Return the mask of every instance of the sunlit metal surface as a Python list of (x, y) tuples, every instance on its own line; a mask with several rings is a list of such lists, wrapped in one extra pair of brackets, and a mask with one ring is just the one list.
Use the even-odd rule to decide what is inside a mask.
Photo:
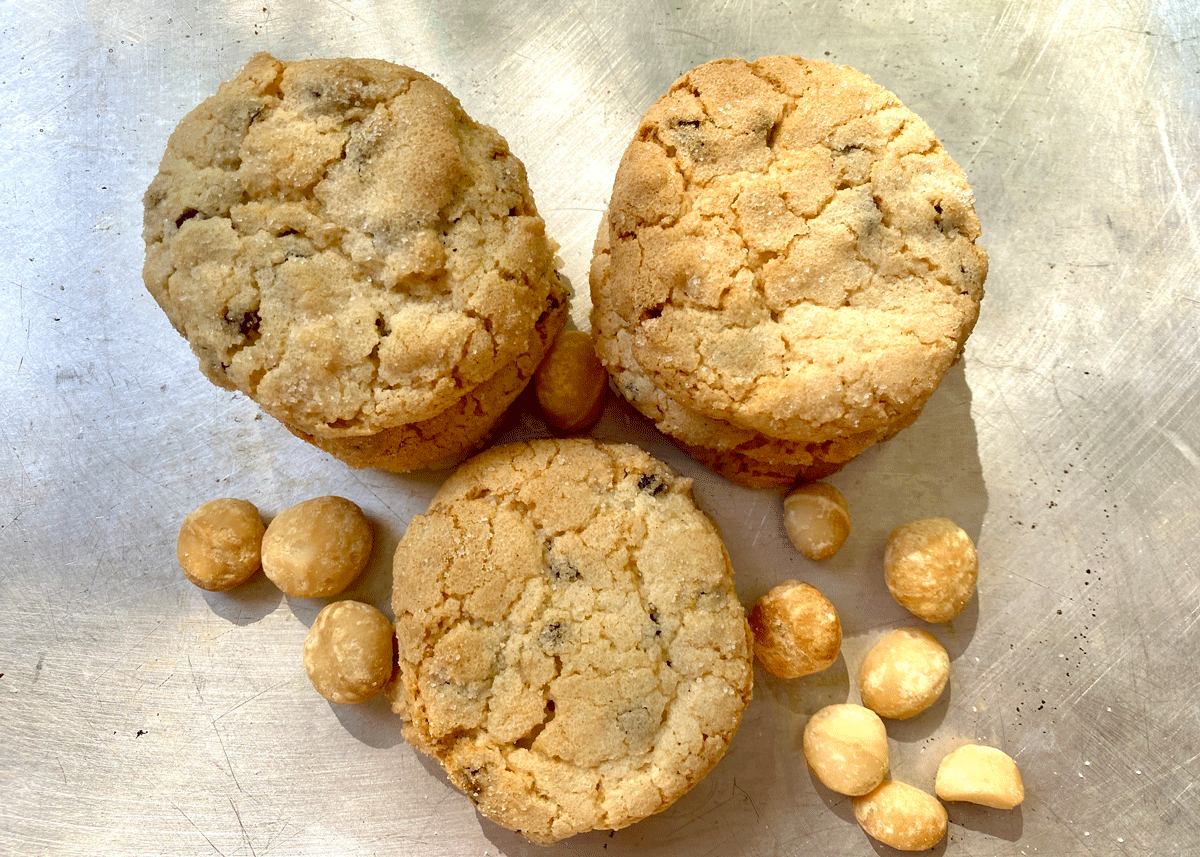
[[(814, 783), (798, 743), (806, 715), (827, 702), (856, 698), (852, 680), (863, 652), (884, 630), (907, 622), (882, 585), (881, 546), (891, 526), (925, 514), (954, 517), (977, 541), (982, 562), (978, 600), (940, 635), (953, 656), (949, 695), (929, 713), (890, 727), (894, 776), (929, 789), (941, 754), (967, 739), (1002, 746), (1021, 764), (1029, 797), (1016, 812), (951, 805), (946, 855), (1192, 854), (1200, 845), (1200, 559), (1200, 19), (1190, 2), (755, 2), (681, 3), (511, 2), (7, 0), (0, 12), (0, 510), (0, 853), (296, 855), (440, 854), (869, 855), (878, 851), (854, 823), (849, 802)], [(587, 326), (587, 261), (616, 164), (641, 112), (684, 70), (716, 56), (792, 53), (854, 65), (891, 89), (929, 122), (972, 181), (992, 265), (981, 318), (965, 354), (914, 426), (832, 477), (851, 502), (855, 528), (844, 550), (824, 566), (808, 562), (785, 542), (778, 492), (742, 490), (702, 471), (626, 409), (611, 406), (597, 434), (636, 441), (696, 479), (696, 497), (724, 531), (746, 605), (788, 576), (812, 581), (840, 608), (846, 633), (843, 656), (826, 674), (785, 683), (759, 672), (755, 699), (729, 754), (712, 775), (665, 813), (614, 834), (588, 833), (548, 852), (480, 818), (434, 766), (405, 744), (384, 702), (335, 708), (311, 690), (299, 657), (305, 631), (323, 602), (286, 599), (260, 578), (236, 594), (209, 595), (189, 585), (175, 567), (174, 540), (182, 515), (212, 496), (245, 496), (270, 515), (309, 496), (337, 493), (360, 502), (379, 528), (375, 563), (350, 595), (387, 606), (391, 551), (410, 517), (424, 508), (443, 476), (353, 472), (296, 440), (241, 397), (213, 388), (141, 285), (141, 199), (176, 121), (260, 49), (285, 58), (362, 54), (409, 64), (448, 85), (473, 116), (498, 128), (523, 160), (577, 296), (573, 318)]]

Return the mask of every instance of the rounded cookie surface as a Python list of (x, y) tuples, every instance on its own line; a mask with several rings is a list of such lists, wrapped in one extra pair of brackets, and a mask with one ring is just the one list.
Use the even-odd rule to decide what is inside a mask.
[(710, 771), (725, 751), (752, 693), (751, 643), (728, 558), (715, 526), (693, 503), (689, 481), (633, 446), (572, 439), (542, 440), (493, 448), (463, 464), (438, 492), (427, 513), (413, 518), (395, 553), (393, 600), (398, 638), (400, 678), (391, 692), (408, 742), (436, 758), (484, 815), (538, 843), (548, 843), (585, 830), (622, 827), (668, 806)]
[(184, 118), (171, 137), (157, 175), (145, 195), (146, 285), (176, 328), (188, 339), (206, 375), (218, 385), (240, 390), (289, 427), (324, 438), (361, 436), (436, 417), (525, 352), (552, 294), (562, 295), (549, 244), (521, 166), (497, 132), (472, 120), (444, 87), (414, 70), (376, 60), (311, 60), (287, 63), (259, 53), (240, 73)]
[(627, 347), (628, 337), (622, 331), (612, 340), (601, 342), (597, 353), (613, 359), (605, 360), (609, 372), (622, 396), (694, 459), (731, 481), (747, 487), (789, 487), (799, 480), (815, 480), (831, 475), (871, 445), (889, 438), (908, 422), (895, 425), (886, 432), (860, 432), (817, 443), (808, 443), (773, 438), (724, 420), (706, 416), (677, 401), (657, 386), (643, 373)]
[(790, 57), (769, 57), (753, 62), (717, 59), (685, 74), (646, 114), (620, 165), (592, 273), (593, 327), (600, 342), (627, 331), (635, 361), (658, 388), (695, 411), (775, 438), (812, 444), (863, 432), (887, 436), (897, 423), (912, 420), (958, 355), (977, 317), (987, 265), (969, 185), (927, 125), (890, 93), (853, 69)]
[(440, 414), (419, 422), (388, 428), (367, 436), (328, 438), (310, 434), (285, 423), (285, 427), (301, 438), (355, 468), (375, 468), (397, 472), (407, 472), (419, 469), (446, 469), (456, 465), (483, 446), (500, 426), (509, 408), (530, 381), (554, 338), (563, 327), (567, 314), (567, 302), (564, 296), (553, 300), (535, 329), (536, 335), (524, 353)]

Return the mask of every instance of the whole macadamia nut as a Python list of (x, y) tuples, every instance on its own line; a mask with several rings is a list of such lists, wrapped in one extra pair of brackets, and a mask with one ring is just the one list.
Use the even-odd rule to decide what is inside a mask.
[(597, 355), (591, 338), (588, 334), (575, 330), (564, 330), (557, 337), (533, 376), (535, 394), (547, 422), (558, 431), (570, 433), (585, 431), (600, 418), (608, 391), (608, 374)]
[(863, 660), (859, 674), (860, 693), (864, 705), (883, 717), (891, 719), (907, 719), (925, 711), (942, 695), (949, 677), (950, 663), (948, 653), (933, 635), (921, 629), (907, 628), (892, 631), (872, 647)]
[(936, 797), (911, 785), (893, 780), (886, 780), (870, 793), (854, 799), (853, 806), (856, 820), (868, 835), (889, 847), (904, 851), (919, 851), (932, 849), (946, 836), (948, 821), (948, 813)]
[(938, 797), (947, 801), (963, 801), (1000, 809), (1013, 809), (1024, 800), (1024, 784), (1016, 762), (1004, 752), (996, 748), (983, 745), (969, 744), (958, 748), (943, 758), (936, 775), (935, 788)]
[(932, 623), (949, 621), (957, 616), (974, 595), (978, 570), (976, 549), (970, 537), (950, 520), (943, 518), (929, 518), (908, 523), (893, 530), (888, 539), (885, 550), (884, 565), (887, 587), (898, 603), (919, 618)]
[(829, 559), (842, 547), (850, 532), (850, 519), (848, 503), (840, 491), (833, 486), (822, 482), (809, 482), (792, 489), (784, 498), (784, 525), (789, 538), (801, 553), (812, 560), (819, 561)]
[(264, 527), (259, 511), (248, 501), (232, 498), (222, 498), (206, 502), (185, 517), (177, 538), (177, 558), (184, 575), (195, 585), (210, 591), (225, 591), (245, 583), (261, 566), (261, 549)]
[(262, 543), (262, 563), (265, 574), (288, 596), (310, 598), (331, 596), (343, 592), (364, 570), (370, 558), (373, 541), (372, 527), (360, 508), (350, 500), (333, 496), (324, 496), (301, 502), (283, 511), (267, 527)]
[(882, 782), (890, 767), (886, 729), (878, 715), (864, 707), (848, 703), (826, 706), (811, 716), (803, 731), (803, 748), (807, 763), (817, 777), (825, 786), (838, 793), (851, 796), (864, 795)]
[(315, 689), (329, 701), (341, 704), (358, 703), (368, 700), (379, 692), (392, 675), (394, 663), (393, 626), (382, 612), (370, 605), (355, 601), (345, 600), (328, 604), (317, 616), (306, 637), (303, 654), (305, 669)]
[(753, 633), (754, 654), (769, 672), (782, 678), (796, 678), (826, 669), (835, 662), (839, 654), (842, 637), (841, 624), (835, 608), (814, 586), (795, 580), (790, 580), (776, 586), (754, 604), (747, 618)]

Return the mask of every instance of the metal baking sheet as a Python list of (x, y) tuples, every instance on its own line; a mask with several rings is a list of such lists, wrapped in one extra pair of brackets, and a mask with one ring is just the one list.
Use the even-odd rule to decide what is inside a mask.
[[(1019, 761), (1029, 796), (1012, 813), (952, 805), (945, 855), (1193, 854), (1200, 846), (1200, 564), (1200, 20), (1191, 2), (1126, 3), (1068, 0), (561, 3), (388, 0), (6, 0), (0, 13), (0, 575), (0, 853), (18, 855), (519, 855), (884, 854), (854, 823), (848, 801), (821, 788), (806, 770), (798, 742), (806, 716), (827, 702), (853, 699), (856, 664), (876, 637), (907, 620), (882, 587), (881, 544), (893, 525), (923, 515), (952, 516), (976, 539), (982, 562), (978, 597), (965, 614), (938, 631), (953, 657), (949, 694), (932, 711), (889, 728), (894, 775), (929, 789), (940, 755), (965, 740), (998, 744)], [(384, 701), (333, 707), (311, 690), (299, 658), (305, 631), (323, 602), (285, 598), (260, 578), (232, 595), (204, 594), (177, 572), (173, 546), (182, 515), (212, 496), (245, 496), (271, 515), (304, 498), (333, 492), (360, 502), (378, 528), (374, 565), (349, 595), (387, 607), (390, 555), (409, 518), (423, 509), (444, 476), (356, 472), (301, 444), (242, 397), (213, 388), (141, 285), (141, 199), (175, 122), (260, 49), (287, 59), (358, 54), (406, 63), (445, 83), (475, 117), (500, 129), (523, 161), (576, 293), (573, 319), (586, 328), (588, 256), (617, 161), (641, 113), (684, 70), (714, 57), (792, 53), (856, 66), (892, 90), (931, 124), (972, 181), (992, 265), (980, 321), (965, 353), (916, 424), (831, 478), (850, 499), (855, 528), (843, 552), (820, 566), (796, 554), (783, 535), (779, 492), (742, 490), (698, 468), (625, 407), (611, 405), (596, 434), (635, 441), (695, 478), (697, 499), (724, 530), (745, 604), (789, 576), (811, 581), (839, 606), (846, 631), (842, 658), (827, 673), (786, 683), (758, 671), (755, 698), (728, 755), (708, 778), (666, 812), (616, 833), (590, 833), (545, 850), (483, 820), (432, 764), (406, 745)], [(535, 421), (515, 419), (507, 437), (537, 433)]]

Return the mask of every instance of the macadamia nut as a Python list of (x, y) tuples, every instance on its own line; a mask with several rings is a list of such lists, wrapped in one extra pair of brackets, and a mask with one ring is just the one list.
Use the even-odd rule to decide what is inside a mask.
[(392, 675), (394, 663), (393, 626), (382, 612), (364, 603), (347, 600), (330, 603), (319, 613), (309, 631), (304, 645), (303, 658), (306, 671), (315, 689), (329, 701), (341, 704), (364, 702), (377, 694)]
[(222, 498), (206, 502), (185, 517), (177, 538), (177, 558), (184, 575), (195, 585), (210, 591), (225, 591), (245, 583), (261, 566), (261, 549), (264, 527), (259, 511), (252, 503), (240, 499)]
[(536, 396), (548, 424), (561, 431), (571, 433), (582, 431), (592, 426), (601, 416), (608, 389), (608, 374), (598, 358), (591, 338), (588, 334), (575, 330), (564, 330), (558, 336), (534, 374), (534, 387)]
[(867, 794), (882, 782), (889, 769), (889, 754), (885, 727), (878, 715), (864, 707), (848, 703), (826, 706), (811, 716), (803, 731), (803, 748), (807, 763), (817, 777), (825, 786), (838, 793), (853, 796)]
[(1024, 796), (1023, 781), (1016, 762), (1003, 751), (989, 746), (969, 744), (958, 748), (943, 758), (936, 775), (935, 788), (938, 797), (947, 801), (963, 801), (1000, 809), (1011, 809), (1022, 803)]
[(288, 596), (309, 598), (331, 596), (341, 593), (361, 574), (369, 560), (374, 539), (370, 523), (356, 503), (340, 497), (326, 496), (304, 501), (283, 511), (267, 527), (262, 544), (262, 565), (267, 576)]
[(887, 780), (868, 794), (854, 799), (853, 806), (856, 819), (867, 835), (888, 846), (903, 851), (918, 851), (932, 849), (946, 836), (948, 817), (946, 810), (936, 797), (913, 786), (893, 780)]
[(848, 503), (840, 491), (833, 486), (822, 482), (809, 482), (792, 489), (784, 498), (784, 527), (790, 539), (800, 552), (810, 559), (817, 561), (829, 559), (839, 550), (846, 540), (851, 529)]
[(883, 717), (893, 719), (908, 719), (928, 709), (942, 694), (949, 678), (950, 660), (945, 649), (932, 634), (921, 629), (907, 628), (893, 631), (873, 646), (864, 659), (859, 672), (859, 686), (863, 704)]
[(946, 622), (957, 616), (971, 599), (975, 591), (978, 568), (976, 549), (969, 536), (950, 520), (943, 518), (929, 518), (909, 523), (892, 530), (885, 549), (884, 566), (887, 586), (896, 601), (919, 618), (929, 622)]
[(832, 604), (812, 585), (791, 579), (774, 588), (755, 603), (749, 614), (748, 620), (753, 633), (755, 655), (769, 672), (782, 678), (795, 678), (824, 670), (834, 663), (840, 650), (842, 632), (839, 617)]

